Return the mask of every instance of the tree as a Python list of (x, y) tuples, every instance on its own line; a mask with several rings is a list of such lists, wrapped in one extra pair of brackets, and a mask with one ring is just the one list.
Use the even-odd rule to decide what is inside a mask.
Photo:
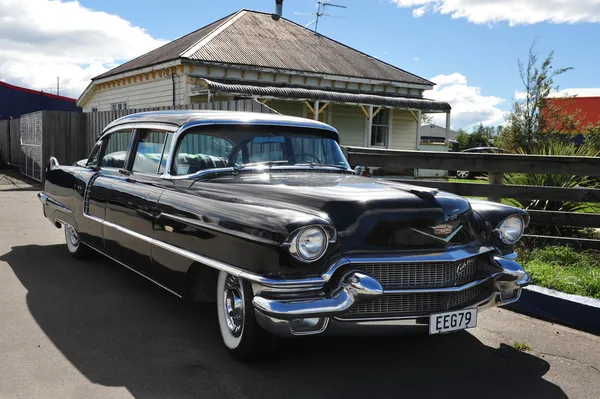
[[(557, 109), (549, 108), (548, 97), (552, 90), (558, 90), (558, 86), (553, 85), (555, 78), (574, 68), (569, 67), (563, 68), (554, 68), (552, 64), (554, 57), (554, 50), (540, 63), (539, 55), (536, 50), (537, 40), (535, 40), (530, 47), (527, 62), (518, 60), (519, 73), (524, 87), (524, 94), (522, 99), (516, 99), (513, 103), (512, 111), (507, 118), (507, 124), (498, 142), (505, 148), (515, 150), (521, 148), (529, 152), (532, 146), (540, 139), (540, 135), (557, 126), (557, 119), (562, 117), (556, 113)], [(572, 125), (572, 122), (565, 121), (566, 124)]]
[(424, 112), (421, 116), (421, 123), (422, 125), (426, 125), (433, 124), (434, 122), (433, 116), (429, 114), (424, 114)]
[(460, 151), (470, 148), (481, 147), (488, 147), (494, 145), (496, 136), (502, 131), (502, 126), (493, 127), (491, 126), (484, 126), (481, 124), (473, 129), (471, 133), (466, 132), (463, 128), (459, 129), (456, 140), (459, 144)]

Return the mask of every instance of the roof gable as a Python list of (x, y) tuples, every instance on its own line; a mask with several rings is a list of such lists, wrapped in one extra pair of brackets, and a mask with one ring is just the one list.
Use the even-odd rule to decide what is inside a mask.
[(167, 61), (181, 58), (199, 61), (268, 68), (309, 73), (364, 78), (433, 86), (432, 82), (377, 59), (327, 37), (317, 34), (310, 30), (289, 20), (271, 14), (245, 10), (241, 10), (194, 32), (96, 77), (97, 79)]

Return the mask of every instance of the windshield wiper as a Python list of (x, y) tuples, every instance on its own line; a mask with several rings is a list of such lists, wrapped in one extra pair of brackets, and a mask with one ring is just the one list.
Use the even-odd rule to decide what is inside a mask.
[(336, 168), (342, 170), (347, 170), (346, 166), (331, 164), (326, 164), (314, 163), (310, 162), (312, 163), (299, 163), (292, 166), (301, 166), (320, 167), (331, 167)]

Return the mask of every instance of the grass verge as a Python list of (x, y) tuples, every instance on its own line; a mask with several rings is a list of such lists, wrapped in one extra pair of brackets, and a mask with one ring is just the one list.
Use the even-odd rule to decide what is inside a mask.
[(593, 251), (577, 251), (570, 247), (554, 246), (542, 247), (531, 250), (521, 249), (520, 254), (520, 259), (526, 270), (532, 274), (533, 284), (567, 293), (600, 299), (600, 253)]

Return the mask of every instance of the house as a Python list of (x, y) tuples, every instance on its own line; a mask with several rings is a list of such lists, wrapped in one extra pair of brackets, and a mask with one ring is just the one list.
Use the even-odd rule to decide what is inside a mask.
[(51, 94), (13, 85), (0, 81), (0, 120), (13, 119), (18, 119), (21, 115), (42, 110), (57, 110), (81, 112), (81, 108), (78, 107), (75, 99)]
[(420, 137), (428, 137), (447, 138), (447, 140), (455, 140), (459, 132), (450, 129), (446, 133), (446, 128), (432, 123), (430, 124), (422, 125), (420, 129)]
[(344, 145), (415, 150), (418, 140), (422, 113), (445, 113), (448, 127), (450, 125), (450, 104), (423, 98), (423, 92), (433, 88), (434, 83), (329, 38), (318, 34), (281, 16), (281, 0), (277, 0), (278, 7), (275, 14), (254, 11), (243, 9), (100, 75), (95, 77), (77, 101), (85, 112), (183, 105), (205, 102), (255, 98), (282, 114), (318, 119), (337, 127)]

